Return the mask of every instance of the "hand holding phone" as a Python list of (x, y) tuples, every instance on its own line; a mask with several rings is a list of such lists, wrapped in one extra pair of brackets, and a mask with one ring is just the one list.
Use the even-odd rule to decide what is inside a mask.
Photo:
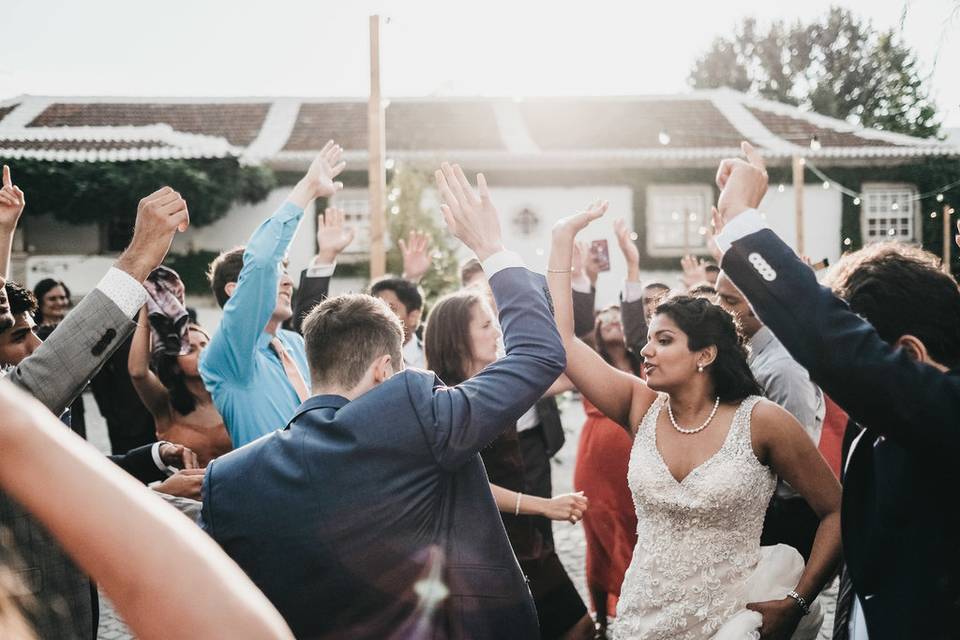
[(591, 242), (590, 249), (591, 258), (594, 260), (599, 271), (610, 271), (610, 259), (608, 243), (607, 239), (599, 239)]

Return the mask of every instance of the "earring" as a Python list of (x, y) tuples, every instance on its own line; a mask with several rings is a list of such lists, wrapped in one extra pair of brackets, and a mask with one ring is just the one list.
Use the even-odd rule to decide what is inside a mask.
[(699, 373), (703, 373), (704, 369), (703, 365), (698, 365), (698, 371)]

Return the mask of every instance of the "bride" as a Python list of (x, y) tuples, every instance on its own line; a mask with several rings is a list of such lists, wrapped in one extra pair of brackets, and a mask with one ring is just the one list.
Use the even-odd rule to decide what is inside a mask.
[[(746, 353), (731, 315), (704, 300), (681, 296), (660, 304), (650, 321), (647, 344), (642, 350), (646, 383), (605, 363), (595, 352), (574, 336), (570, 276), (571, 259), (575, 234), (606, 211), (607, 203), (595, 203), (587, 211), (564, 219), (554, 228), (548, 273), (549, 288), (555, 304), (556, 321), (567, 352), (567, 375), (581, 392), (607, 416), (621, 424), (634, 439), (627, 478), (638, 515), (638, 542), (624, 581), (614, 630), (616, 637), (634, 639), (715, 640), (815, 638), (823, 617), (813, 600), (834, 575), (840, 556), (840, 487), (822, 457), (794, 418), (781, 407), (758, 397), (761, 391), (747, 364)], [(760, 548), (761, 524), (779, 475), (797, 490), (821, 518), (808, 565), (794, 548), (783, 545)]]

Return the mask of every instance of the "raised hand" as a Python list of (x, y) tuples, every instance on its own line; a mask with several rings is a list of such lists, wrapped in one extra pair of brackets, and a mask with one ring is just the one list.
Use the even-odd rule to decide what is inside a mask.
[(397, 241), (403, 257), (403, 270), (402, 277), (413, 282), (418, 282), (425, 275), (432, 265), (432, 260), (429, 253), (430, 238), (428, 234), (415, 230), (411, 230), (406, 241), (402, 238)]
[(310, 202), (319, 197), (330, 197), (343, 188), (342, 182), (333, 180), (345, 169), (345, 162), (341, 160), (343, 149), (331, 139), (313, 160), (305, 175), (297, 184), (290, 196), (290, 201), (302, 208), (306, 207)]
[(189, 214), (186, 201), (176, 191), (169, 187), (164, 187), (142, 199), (139, 203), (133, 237), (128, 247), (118, 259), (116, 266), (127, 272), (138, 281), (143, 282), (151, 271), (162, 263), (177, 231), (185, 231), (189, 225)]
[(607, 210), (609, 205), (608, 201), (597, 200), (592, 203), (583, 211), (563, 218), (555, 224), (552, 231), (554, 239), (562, 238), (571, 240), (584, 228), (593, 221), (604, 215)]
[(473, 189), (459, 165), (443, 163), (440, 170), (435, 171), (435, 179), (443, 201), (441, 209), (447, 225), (451, 232), (476, 254), (481, 263), (488, 257), (503, 250), (502, 237), (497, 210), (493, 203), (483, 174), (477, 174), (477, 192)]
[(716, 176), (716, 183), (721, 192), (717, 203), (718, 215), (714, 217), (715, 231), (719, 232), (722, 226), (745, 210), (758, 207), (766, 192), (768, 183), (768, 177), (763, 157), (745, 140), (740, 146), (747, 160), (736, 158), (722, 160)]
[(681, 281), (688, 290), (694, 286), (707, 281), (706, 263), (698, 258), (690, 255), (686, 255), (681, 258), (681, 266), (682, 270)]
[(317, 224), (317, 243), (318, 247), (317, 262), (324, 264), (329, 264), (335, 261), (336, 257), (353, 241), (355, 233), (353, 228), (344, 224), (345, 213), (342, 209), (334, 207), (327, 207), (323, 215), (318, 215)]
[(627, 267), (627, 280), (632, 281), (639, 281), (639, 250), (631, 237), (631, 233), (626, 224), (624, 218), (618, 218), (614, 223), (614, 229), (620, 249), (625, 259)]
[(23, 193), (12, 181), (10, 169), (7, 165), (3, 165), (2, 174), (2, 188), (0, 188), (0, 231), (12, 232), (16, 227), (18, 221), (25, 207), (25, 198)]

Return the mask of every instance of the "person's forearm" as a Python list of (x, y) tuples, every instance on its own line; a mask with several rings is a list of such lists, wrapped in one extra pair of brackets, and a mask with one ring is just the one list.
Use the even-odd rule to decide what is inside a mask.
[(540, 497), (521, 493), (507, 489), (495, 484), (490, 483), (490, 487), (498, 508), (499, 512), (515, 515), (544, 515), (548, 500)]
[(12, 251), (12, 246), (15, 229), (0, 229), (0, 277), (5, 279), (10, 277), (10, 262)]
[(574, 339), (575, 335), (570, 265), (572, 260), (573, 246), (573, 238), (554, 238), (548, 263), (547, 281), (549, 290), (554, 306), (554, 316), (558, 331), (565, 346)]
[(148, 315), (144, 306), (138, 315), (137, 324), (130, 347), (128, 358), (128, 373), (133, 378), (145, 378), (149, 373), (150, 333)]
[[(0, 486), (43, 523), (83, 570), (103, 588), (138, 638), (199, 637), (292, 638), (280, 615), (221, 549), (186, 519), (104, 458), (98, 451), (64, 428), (35, 401), (5, 385), (0, 390), (0, 406), (6, 419), (0, 430)], [(170, 578), (191, 586), (187, 589), (170, 589)]]
[(840, 562), (841, 550), (840, 511), (835, 511), (821, 519), (807, 564), (795, 589), (797, 593), (803, 597), (809, 605), (815, 599), (826, 585), (836, 574)]

